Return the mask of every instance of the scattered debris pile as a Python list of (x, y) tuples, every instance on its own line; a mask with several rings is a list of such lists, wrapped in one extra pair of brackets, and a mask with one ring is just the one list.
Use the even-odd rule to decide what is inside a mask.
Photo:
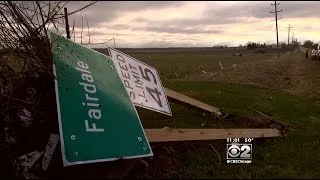
[[(57, 121), (54, 88), (54, 77), (52, 74), (52, 58), (47, 33), (48, 23), (54, 24), (59, 23), (59, 19), (54, 19), (63, 7), (64, 2), (42, 2), (38, 1), (20, 2), (4, 1), (0, 3), (0, 86), (1, 90), (0, 103), (0, 154), (1, 158), (0, 167), (2, 170), (1, 176), (7, 177), (14, 177), (26, 174), (25, 170), (35, 162), (38, 157), (40, 152), (44, 151), (49, 137), (49, 133), (57, 133)], [(19, 159), (29, 159), (29, 155), (37, 157), (33, 161), (20, 163)], [(16, 169), (17, 163), (24, 167)]]

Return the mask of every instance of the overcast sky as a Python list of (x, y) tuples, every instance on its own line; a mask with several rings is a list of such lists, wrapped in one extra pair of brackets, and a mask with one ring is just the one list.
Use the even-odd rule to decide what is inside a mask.
[[(240, 44), (245, 44), (249, 41), (264, 43), (276, 43), (275, 25), (274, 14), (269, 13), (274, 10), (274, 6), (270, 5), (275, 1), (99, 1), (81, 13), (72, 14), (69, 18), (69, 23), (72, 29), (73, 22), (75, 22), (76, 41), (80, 43), (81, 19), (81, 14), (83, 15), (84, 23), (83, 42), (88, 43), (88, 36), (86, 16), (90, 25), (91, 42), (97, 43), (106, 41), (115, 36), (117, 47), (175, 47), (179, 46), (194, 47), (211, 47), (218, 44), (232, 46), (237, 46)], [(291, 31), (300, 42), (309, 39), (318, 42), (320, 41), (320, 12), (319, 14), (320, 1), (278, 1), (280, 4), (278, 8), (284, 10), (278, 16), (283, 19), (278, 21), (279, 31), (279, 41), (287, 41), (288, 32), (286, 27), (290, 24), (293, 27)], [(80, 8), (89, 3), (84, 1), (82, 2), (72, 1), (67, 5), (69, 13)]]

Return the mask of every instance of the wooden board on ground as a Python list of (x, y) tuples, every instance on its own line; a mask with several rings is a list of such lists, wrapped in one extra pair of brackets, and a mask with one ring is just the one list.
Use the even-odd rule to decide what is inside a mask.
[(148, 138), (149, 142), (158, 142), (181, 141), (187, 141), (210, 140), (221, 139), (234, 138), (254, 138), (273, 137), (277, 137), (281, 136), (279, 130), (273, 128), (267, 129), (176, 129), (164, 128), (162, 129), (145, 129), (145, 132)]
[(204, 110), (215, 114), (217, 116), (221, 116), (221, 113), (218, 108), (214, 107), (199, 101), (182, 94), (175, 91), (171, 90), (167, 88), (165, 88), (165, 89), (167, 96), (171, 98), (179, 101), (190, 105)]
[(59, 135), (57, 134), (50, 134), (50, 135), (47, 146), (46, 147), (46, 151), (45, 149), (44, 156), (42, 162), (42, 170), (45, 171), (48, 169), (49, 164), (51, 160), (55, 149), (57, 144), (58, 144), (59, 139)]

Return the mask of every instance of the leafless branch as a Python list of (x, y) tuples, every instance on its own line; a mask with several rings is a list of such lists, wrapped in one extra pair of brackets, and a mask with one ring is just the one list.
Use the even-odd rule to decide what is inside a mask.
[[(44, 24), (46, 24), (43, 16), (42, 9), (40, 5), (39, 1), (36, 1), (36, 3), (39, 9), (40, 9), (40, 13), (43, 25)], [(46, 28), (44, 28), (46, 38), (47, 37), (48, 39), (48, 35), (46, 29)], [(48, 20), (47, 18), (46, 23)]]
[(215, 152), (218, 157), (219, 161), (219, 164), (221, 164), (221, 158), (219, 154), (215, 148), (210, 144), (209, 143), (210, 146)]
[[(15, 64), (20, 64), (23, 69), (28, 69), (28, 71), (46, 71), (52, 75), (52, 60), (48, 35), (48, 29), (53, 26), (58, 32), (61, 23), (62, 24), (64, 19), (60, 17), (62, 13), (61, 10), (67, 5), (68, 1), (49, 1), (45, 2), (41, 1), (29, 1), (25, 2), (19, 1), (0, 1), (0, 44), (1, 52), (15, 52), (15, 56), (26, 55), (24, 58), (17, 58)], [(80, 11), (94, 4), (96, 2), (92, 2), (84, 7), (68, 14), (70, 15)], [(0, 56), (0, 68), (7, 62)]]
[[(82, 10), (87, 8), (95, 4), (97, 1), (94, 1), (85, 6), (73, 12), (69, 13), (68, 12), (68, 16), (69, 16), (80, 11), (82, 11)], [(58, 16), (60, 17), (55, 17), (57, 18), (61, 18), (64, 16)]]

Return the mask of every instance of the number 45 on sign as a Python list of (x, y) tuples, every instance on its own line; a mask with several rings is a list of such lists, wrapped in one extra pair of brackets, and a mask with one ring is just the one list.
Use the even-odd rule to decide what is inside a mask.
[(109, 48), (109, 54), (112, 59), (118, 73), (129, 95), (131, 100), (134, 104), (134, 105), (138, 106), (165, 114), (172, 115), (165, 91), (162, 85), (160, 78), (156, 69), (124, 53), (112, 48)]

